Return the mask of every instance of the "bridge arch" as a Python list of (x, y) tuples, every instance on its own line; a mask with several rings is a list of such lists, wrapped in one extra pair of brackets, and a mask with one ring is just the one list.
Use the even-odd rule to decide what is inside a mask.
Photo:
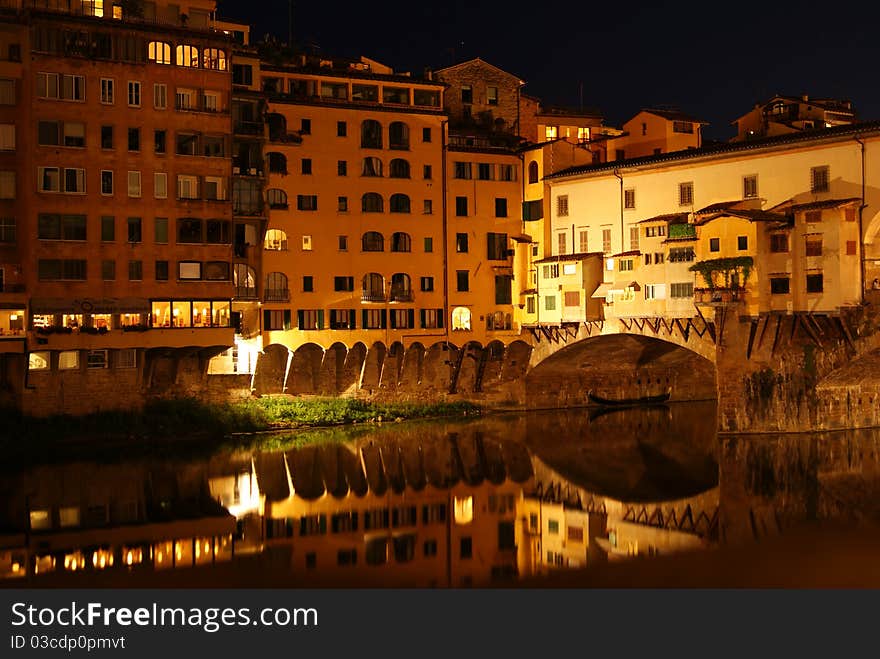
[(603, 334), (579, 340), (564, 346), (537, 362), (526, 375), (525, 382), (527, 406), (533, 408), (564, 407), (587, 405), (591, 403), (588, 393), (592, 392), (604, 398), (613, 399), (637, 398), (669, 393), (669, 401), (692, 400), (708, 400), (717, 398), (716, 368), (713, 362), (696, 352), (677, 343), (643, 335), (622, 333), (618, 334)]

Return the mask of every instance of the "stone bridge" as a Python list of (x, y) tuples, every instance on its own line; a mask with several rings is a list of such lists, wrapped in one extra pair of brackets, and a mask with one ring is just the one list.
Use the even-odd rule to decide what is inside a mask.
[(415, 400), (464, 399), (502, 407), (549, 408), (588, 405), (590, 390), (606, 398), (632, 398), (669, 392), (671, 401), (718, 400), (718, 430), (725, 432), (797, 431), (880, 425), (880, 358), (879, 307), (869, 304), (832, 313), (763, 314), (758, 316), (740, 316), (736, 305), (716, 306), (705, 317), (700, 311), (692, 318), (618, 318), (548, 327), (527, 327), (512, 341), (493, 340), (484, 345), (476, 341), (439, 340), (432, 343), (335, 343), (326, 348), (311, 342), (292, 349), (278, 344), (265, 347), (251, 385), (257, 394), (353, 396)]

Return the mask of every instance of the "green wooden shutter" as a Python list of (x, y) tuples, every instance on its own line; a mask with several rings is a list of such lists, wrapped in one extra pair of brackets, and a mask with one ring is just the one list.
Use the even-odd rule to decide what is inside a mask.
[(387, 309), (382, 309), (381, 312), (381, 329), (386, 329), (387, 327)]
[(356, 325), (356, 311), (353, 309), (348, 311), (349, 317), (349, 329), (354, 329)]
[(324, 329), (324, 310), (323, 309), (319, 310), (318, 309), (317, 320), (317, 329), (321, 330)]
[(409, 309), (408, 311), (407, 309), (408, 322), (407, 324), (408, 328), (414, 328), (414, 309)]
[(291, 330), (291, 310), (287, 309), (288, 310), (284, 310), (284, 316), (283, 314), (284, 322), (284, 330)]
[(437, 309), (438, 323), (438, 327), (443, 329), (445, 320), (444, 319), (444, 310), (442, 309)]
[(424, 329), (426, 326), (426, 322), (425, 309), (420, 309), (420, 327)]
[(362, 327), (367, 329), (368, 325), (368, 310), (364, 309), (362, 311)]
[(271, 312), (268, 310), (264, 310), (263, 315), (263, 329), (266, 330), (272, 329), (271, 326)]
[(304, 324), (305, 319), (304, 316), (304, 310), (297, 310), (297, 328), (301, 330), (305, 329)]

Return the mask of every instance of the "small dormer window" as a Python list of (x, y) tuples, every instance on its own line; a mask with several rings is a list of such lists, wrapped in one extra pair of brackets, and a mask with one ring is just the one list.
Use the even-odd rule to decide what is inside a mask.
[(673, 121), (673, 132), (680, 133), (684, 133), (691, 134), (694, 132), (693, 123), (686, 121)]

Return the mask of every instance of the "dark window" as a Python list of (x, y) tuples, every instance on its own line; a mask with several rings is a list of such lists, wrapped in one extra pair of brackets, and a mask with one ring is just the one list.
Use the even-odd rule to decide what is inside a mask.
[(202, 236), (202, 220), (194, 218), (182, 218), (178, 220), (178, 228), (177, 243), (200, 243), (203, 241)]
[(431, 127), (426, 127), (422, 129), (422, 142), (431, 142), (432, 138)]
[(829, 189), (829, 183), (830, 179), (828, 166), (820, 166), (811, 169), (811, 192), (815, 193), (820, 192), (827, 192)]
[(382, 148), (382, 126), (378, 121), (372, 120), (366, 120), (362, 122), (361, 131), (361, 148)]
[(154, 130), (154, 147), (155, 153), (160, 154), (166, 153), (167, 146), (166, 145), (166, 130)]
[(128, 128), (128, 151), (140, 151), (140, 128)]
[(391, 252), (411, 252), (411, 239), (410, 235), (404, 232), (396, 232), (392, 234), (391, 247)]
[(301, 126), (300, 133), (306, 135), (311, 134), (311, 120), (304, 118), (301, 121)]
[(303, 276), (303, 292), (314, 292), (314, 285), (312, 276)]
[(347, 176), (347, 161), (341, 160), (337, 162), (337, 172), (338, 176)]
[(142, 242), (142, 220), (138, 217), (128, 217), (127, 224), (128, 229), (127, 234), (128, 238), (126, 239), (131, 243), (138, 243)]
[(410, 199), (406, 194), (392, 194), (389, 201), (390, 212), (395, 213), (411, 213)]
[(528, 182), (531, 184), (538, 183), (539, 175), (539, 170), (537, 161), (531, 161), (528, 167)]
[(420, 281), (421, 285), (420, 287), (422, 292), (430, 292), (434, 290), (434, 281), (433, 277), (421, 277)]
[(344, 121), (337, 121), (337, 136), (342, 137), (347, 136), (347, 123)]
[(495, 198), (495, 217), (508, 217), (507, 202), (507, 198)]
[(473, 91), (471, 85), (463, 85), (461, 89), (461, 102), (465, 104), (469, 104), (473, 103)]
[(116, 276), (116, 262), (112, 260), (102, 260), (102, 266), (101, 270), (102, 274), (102, 280), (107, 281), (111, 281), (115, 280)]
[(469, 271), (465, 270), (457, 270), (456, 273), (456, 284), (457, 282), (456, 290), (459, 292), (465, 292), (469, 291)]
[(461, 253), (468, 253), (468, 233), (456, 233), (456, 252)]
[(738, 246), (738, 250), (743, 251), (748, 249), (748, 236), (738, 236), (737, 241)]
[[(495, 275), (495, 304), (512, 304), (512, 276), (508, 275)], [(576, 291), (574, 295), (578, 295)]]
[(309, 158), (303, 158), (301, 162), (301, 174), (308, 175), (312, 174), (312, 160)]
[(785, 234), (771, 234), (770, 241), (770, 251), (776, 253), (784, 253), (789, 251), (788, 244), (788, 236)]
[(456, 199), (456, 216), (467, 216), (468, 212), (468, 201), (467, 197), (457, 196)]
[(470, 559), (472, 556), (472, 537), (463, 537), (460, 541), (460, 557), (463, 559)]
[(334, 276), (334, 291), (354, 291), (354, 278), (349, 276)]
[(770, 288), (771, 294), (788, 294), (790, 291), (790, 279), (787, 277), (770, 277)]
[(423, 178), (429, 181), (432, 177), (432, 166), (430, 165), (424, 165), (423, 170)]
[(487, 234), (487, 256), (489, 260), (505, 260), (507, 257), (507, 247), (508, 237), (506, 233), (490, 233)]
[(155, 263), (155, 279), (158, 281), (167, 281), (169, 278), (169, 262), (166, 260), (157, 260)]
[(710, 252), (716, 252), (720, 251), (720, 238), (710, 238)]
[(111, 242), (115, 241), (115, 218), (112, 216), (101, 216), (101, 242)]
[(130, 260), (128, 270), (128, 279), (131, 281), (139, 281), (143, 279), (143, 274), (142, 261), (138, 260)]
[(101, 126), (101, 149), (113, 149), (113, 126)]
[(823, 274), (820, 273), (816, 274), (808, 274), (806, 277), (806, 289), (808, 293), (819, 293), (823, 292)]

